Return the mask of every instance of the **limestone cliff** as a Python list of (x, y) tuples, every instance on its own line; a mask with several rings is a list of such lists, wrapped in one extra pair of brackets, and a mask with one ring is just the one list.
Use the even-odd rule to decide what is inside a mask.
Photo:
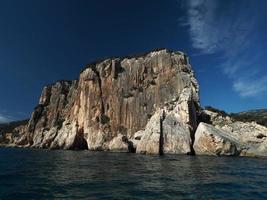
[[(180, 52), (170, 51), (164, 49), (151, 52), (140, 56), (108, 59), (87, 65), (76, 81), (60, 81), (44, 87), (38, 104), (34, 110), (28, 123), (26, 133), (18, 144), (38, 148), (65, 149), (78, 149), (124, 151), (130, 151), (134, 152), (136, 148), (142, 153), (156, 153), (164, 146), (165, 152), (178, 153), (192, 153), (192, 135), (197, 126), (196, 113), (199, 109), (199, 87), (186, 55)], [(159, 112), (166, 112), (166, 119), (163, 123), (163, 129), (159, 131), (147, 130), (150, 123), (153, 129), (154, 123), (160, 123), (160, 117)], [(145, 141), (151, 131), (154, 133), (155, 142)], [(159, 139), (163, 130), (165, 142), (160, 145)], [(155, 143), (154, 149), (149, 150), (145, 147), (148, 142), (152, 147)], [(154, 129), (160, 129), (157, 125)], [(137, 132), (141, 133), (136, 137)]]
[(123, 152), (133, 152), (147, 154), (179, 154), (247, 156), (267, 156), (267, 128), (254, 122), (242, 122), (224, 112), (216, 110), (202, 110), (199, 101), (199, 87), (187, 56), (181, 52), (162, 49), (139, 56), (107, 59), (87, 65), (76, 80), (70, 81), (60, 81), (44, 87), (38, 104), (35, 108), (28, 123), (13, 127), (9, 129), (0, 129), (0, 144), (4, 145), (39, 148), (80, 150), (84, 149)]

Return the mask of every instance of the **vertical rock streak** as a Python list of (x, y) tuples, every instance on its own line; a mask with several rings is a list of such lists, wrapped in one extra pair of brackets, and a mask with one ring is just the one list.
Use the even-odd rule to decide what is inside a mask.
[[(112, 150), (137, 152), (161, 154), (166, 153), (190, 153), (192, 144), (189, 130), (194, 131), (195, 119), (191, 113), (192, 105), (196, 105), (192, 112), (196, 112), (199, 108), (198, 85), (193, 72), (186, 56), (182, 53), (164, 49), (155, 51), (136, 57), (132, 57), (109, 59), (91, 64), (81, 73), (78, 81), (59, 81), (52, 85), (45, 87), (40, 98), (40, 103), (33, 113), (28, 126), (28, 146), (43, 148), (84, 149), (85, 144), (92, 150)], [(166, 112), (162, 116), (157, 112), (166, 107)], [(134, 136), (139, 132), (140, 136)]]
[(159, 155), (163, 155), (164, 153), (164, 135), (163, 130), (164, 132), (163, 127), (163, 122), (165, 119), (165, 112), (163, 109), (162, 114), (160, 117), (160, 131), (159, 146)]
[(123, 152), (134, 152), (148, 154), (190, 154), (227, 155), (234, 156), (238, 155), (247, 156), (257, 155), (262, 156), (267, 156), (267, 128), (259, 125), (254, 122), (245, 122), (236, 121), (225, 113), (208, 110), (201, 110), (199, 100), (199, 87), (188, 58), (185, 54), (164, 49), (155, 51), (142, 55), (131, 57), (108, 59), (90, 64), (81, 73), (78, 80), (70, 81), (59, 81), (54, 84), (44, 87), (38, 105), (34, 110), (28, 123), (26, 122), (4, 132), (0, 129), (0, 144), (6, 144), (18, 146), (28, 146), (36, 148), (65, 149), (74, 149), (105, 150)]

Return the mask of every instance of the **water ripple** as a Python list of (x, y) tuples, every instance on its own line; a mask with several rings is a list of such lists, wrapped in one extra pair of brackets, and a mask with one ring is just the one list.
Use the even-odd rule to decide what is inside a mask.
[(267, 159), (245, 158), (219, 157), (200, 156), (196, 157), (186, 156), (167, 156), (161, 157), (122, 153), (93, 152), (85, 151), (54, 151), (27, 149), (14, 149), (2, 148), (0, 152), (0, 199), (135, 199), (139, 200), (144, 199), (256, 199), (267, 199)]

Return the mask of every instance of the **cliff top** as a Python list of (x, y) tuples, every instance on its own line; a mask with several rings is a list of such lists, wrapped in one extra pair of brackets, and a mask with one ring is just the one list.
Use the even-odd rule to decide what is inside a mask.
[[(95, 67), (98, 64), (107, 60), (115, 60), (117, 59), (121, 61), (125, 59), (139, 58), (143, 58), (147, 56), (152, 53), (158, 52), (165, 51), (168, 53), (175, 53), (179, 55), (184, 55), (188, 60), (188, 56), (184, 53), (180, 51), (176, 50), (172, 50), (165, 48), (156, 48), (158, 49), (153, 49), (153, 50), (142, 53), (135, 54), (122, 56), (118, 56), (102, 58), (96, 59), (96, 60), (89, 63), (84, 66), (80, 72), (81, 73), (87, 69), (91, 67)], [(65, 83), (69, 83), (69, 84), (73, 81), (77, 80), (79, 79), (76, 79), (72, 80), (58, 80), (53, 83), (46, 84), (45, 87), (53, 86), (54, 85), (58, 83), (62, 83), (61, 84)]]
[(180, 55), (184, 55), (187, 59), (188, 58), (186, 54), (180, 51), (171, 50), (166, 48), (159, 48), (157, 49), (156, 49), (142, 53), (135, 54), (123, 56), (119, 56), (109, 57), (97, 59), (94, 61), (85, 65), (85, 66), (81, 71), (81, 73), (88, 68), (96, 65), (100, 63), (105, 61), (106, 60), (115, 60), (117, 59), (122, 61), (122, 60), (126, 59), (139, 58), (143, 58), (147, 56), (152, 53), (158, 52), (165, 51), (168, 53), (175, 53)]

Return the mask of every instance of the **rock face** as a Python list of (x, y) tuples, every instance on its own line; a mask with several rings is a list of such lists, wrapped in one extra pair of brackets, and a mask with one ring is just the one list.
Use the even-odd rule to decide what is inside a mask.
[(221, 130), (211, 125), (203, 123), (200, 123), (197, 130), (195, 134), (195, 138), (194, 149), (196, 154), (215, 155), (230, 155), (234, 156), (239, 154), (238, 148), (239, 142), (233, 138), (232, 138), (230, 133)]
[(208, 115), (210, 116), (210, 120), (212, 123), (212, 125), (224, 132), (229, 134), (233, 139), (239, 142), (240, 146), (239, 152), (241, 156), (267, 156), (267, 128), (254, 122), (249, 122), (243, 123), (245, 122), (236, 121), (229, 116), (223, 116), (218, 113), (206, 110), (204, 112)]
[[(162, 49), (141, 56), (109, 59), (87, 65), (80, 75), (78, 80), (70, 81), (59, 81), (54, 84), (44, 87), (38, 104), (31, 116), (25, 135), (27, 146), (38, 148), (106, 150), (115, 151), (136, 151), (142, 153), (159, 153), (159, 149), (169, 153), (191, 153), (192, 147), (191, 135), (197, 127), (196, 113), (199, 109), (199, 87), (187, 58), (183, 53)], [(159, 121), (163, 110), (166, 115), (163, 121)]]
[(27, 144), (28, 143), (27, 138), (27, 126), (28, 120), (24, 120), (24, 121), (13, 122), (9, 124), (6, 124), (1, 127), (0, 128), (0, 145), (6, 145), (8, 144), (10, 146), (23, 146)]
[(140, 142), (137, 143), (137, 153), (160, 153), (161, 146), (159, 142), (160, 141), (160, 137), (162, 134), (162, 151), (166, 153), (173, 154), (193, 154), (192, 147), (193, 144), (192, 135), (197, 126), (196, 109), (193, 99), (192, 92), (189, 88), (185, 88), (182, 92), (178, 101), (174, 103), (171, 107), (169, 106), (157, 111), (152, 117), (143, 131), (139, 131), (138, 134), (140, 138)]
[(147, 154), (179, 154), (216, 155), (267, 156), (267, 128), (252, 122), (241, 122), (229, 116), (224, 112), (218, 113), (201, 109), (199, 101), (199, 87), (187, 57), (182, 52), (163, 50), (154, 51), (140, 56), (107, 59), (87, 65), (76, 81), (60, 81), (44, 87), (38, 104), (34, 110), (28, 123), (17, 126), (7, 131), (0, 131), (0, 145), (55, 149), (115, 151), (120, 152), (133, 152)]

